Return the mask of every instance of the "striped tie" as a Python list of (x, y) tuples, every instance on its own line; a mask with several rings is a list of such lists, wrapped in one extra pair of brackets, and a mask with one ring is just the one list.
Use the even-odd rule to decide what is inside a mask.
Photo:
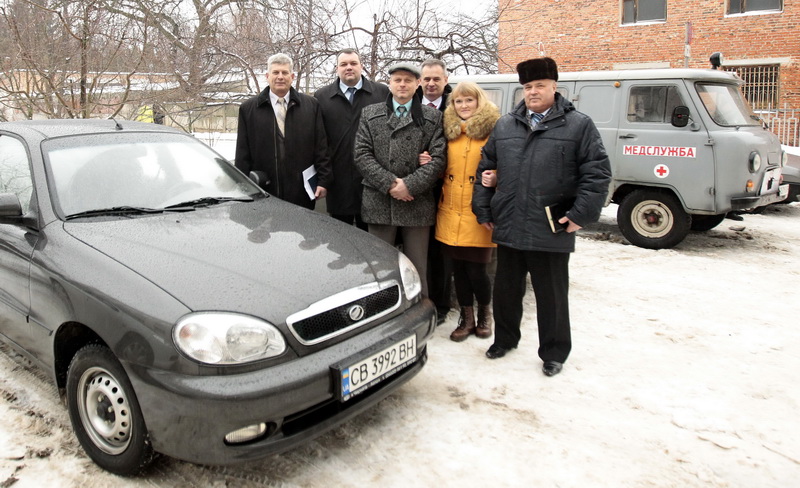
[(279, 98), (277, 101), (278, 109), (275, 115), (278, 126), (282, 135), (286, 134), (285, 133), (286, 103), (285, 98)]
[(397, 109), (397, 114), (399, 118), (400, 118), (404, 117), (407, 111), (406, 107), (404, 106), (399, 106)]
[(544, 114), (543, 114), (532, 112), (530, 115), (530, 120), (531, 120), (530, 124), (532, 129), (535, 129), (544, 117)]

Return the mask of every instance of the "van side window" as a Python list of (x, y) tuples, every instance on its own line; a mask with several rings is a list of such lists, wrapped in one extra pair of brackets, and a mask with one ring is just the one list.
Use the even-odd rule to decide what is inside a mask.
[(30, 207), (33, 190), (32, 178), (27, 153), (24, 146), (19, 140), (6, 136), (0, 136), (0, 193), (11, 193), (18, 196), (22, 209), (23, 214), (27, 213)]
[(484, 91), (488, 99), (498, 107), (502, 108), (503, 94), (503, 90), (496, 88), (484, 88)]
[(676, 106), (685, 105), (676, 86), (633, 86), (630, 91), (628, 103), (627, 120), (631, 122), (670, 123), (672, 111)]

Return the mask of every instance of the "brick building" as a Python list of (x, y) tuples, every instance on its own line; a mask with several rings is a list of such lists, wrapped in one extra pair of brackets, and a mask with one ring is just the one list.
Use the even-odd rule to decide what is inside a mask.
[(736, 71), (745, 81), (744, 93), (755, 109), (775, 116), (780, 109), (784, 116), (795, 117), (800, 114), (800, 0), (498, 0), (501, 13), (499, 29), (499, 67), (501, 72), (513, 72), (516, 64), (522, 60), (541, 55), (553, 56), (562, 70), (568, 71), (673, 67), (709, 68), (709, 55), (715, 52), (723, 53), (723, 69)]

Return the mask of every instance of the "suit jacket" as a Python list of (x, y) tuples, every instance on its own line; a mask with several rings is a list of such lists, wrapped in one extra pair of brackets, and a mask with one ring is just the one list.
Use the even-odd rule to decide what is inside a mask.
[(362, 109), (368, 105), (383, 102), (390, 96), (389, 89), (385, 85), (362, 78), (362, 88), (356, 91), (352, 105), (340, 90), (338, 77), (335, 82), (320, 89), (314, 95), (321, 107), (328, 144), (328, 152), (335, 180), (329, 189), (326, 201), (328, 213), (336, 215), (355, 215), (361, 212), (362, 178), (354, 164), (354, 144)]
[(260, 94), (245, 101), (239, 109), (237, 142), (235, 156), (235, 166), (247, 175), (251, 171), (264, 171), (270, 181), (266, 189), (269, 193), (287, 201), (311, 209), (315, 207), (315, 201), (309, 198), (305, 190), (302, 172), (312, 164), (317, 169), (318, 185), (328, 189), (334, 181), (327, 150), (327, 143), (322, 114), (317, 100), (310, 96), (298, 93), (294, 88), (290, 89), (285, 125), (285, 136), (284, 141), (285, 157), (280, 162), (278, 154), (280, 136), (267, 87)]

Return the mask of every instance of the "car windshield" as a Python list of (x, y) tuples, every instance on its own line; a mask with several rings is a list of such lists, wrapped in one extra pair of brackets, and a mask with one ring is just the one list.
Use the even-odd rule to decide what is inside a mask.
[(714, 122), (721, 126), (734, 126), (757, 125), (761, 124), (759, 117), (755, 115), (747, 102), (742, 95), (737, 86), (728, 84), (719, 84), (697, 83), (696, 88), (706, 109)]
[(82, 135), (51, 139), (43, 145), (48, 172), (51, 179), (51, 194), (63, 217), (105, 210), (124, 209), (128, 215), (134, 209), (145, 211), (185, 205), (206, 205), (230, 200), (248, 199), (261, 193), (258, 187), (205, 145), (189, 135), (151, 132)]

